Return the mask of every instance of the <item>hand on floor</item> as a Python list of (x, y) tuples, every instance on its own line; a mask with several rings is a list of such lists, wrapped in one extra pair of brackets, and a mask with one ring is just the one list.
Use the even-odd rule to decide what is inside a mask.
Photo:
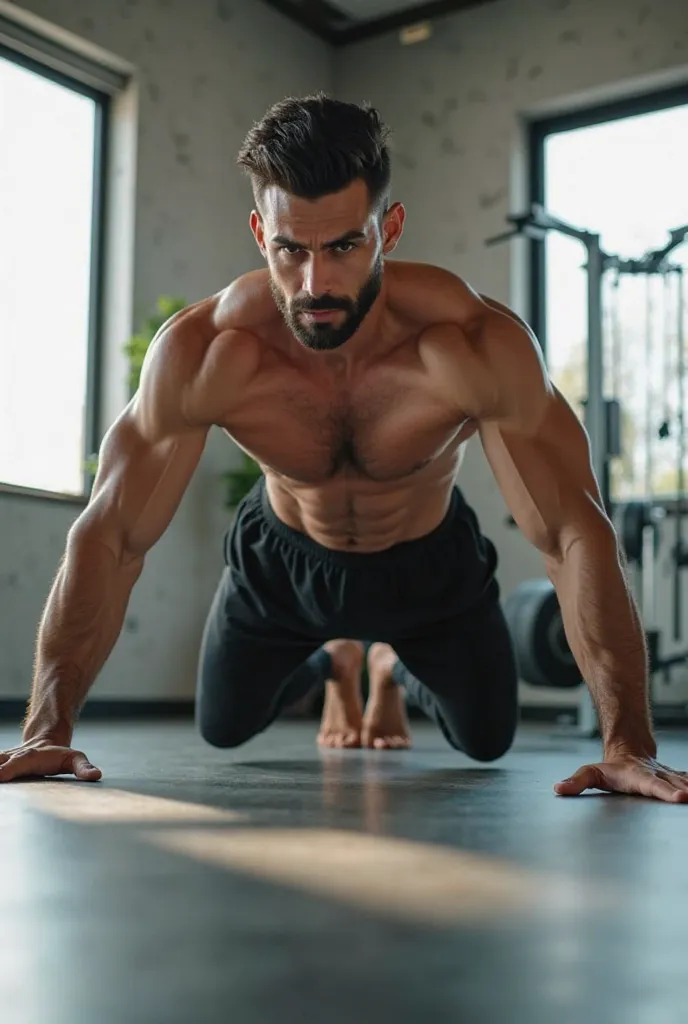
[(555, 785), (554, 789), (557, 794), (564, 796), (577, 796), (587, 789), (594, 789), (643, 796), (673, 803), (688, 803), (688, 773), (675, 771), (653, 758), (624, 755), (600, 763), (583, 766), (571, 777)]
[(103, 773), (90, 763), (83, 752), (68, 747), (56, 745), (44, 740), (35, 740), (0, 753), (0, 782), (7, 782), (20, 777), (51, 776), (65, 774), (74, 775), (80, 780), (90, 782), (99, 781)]

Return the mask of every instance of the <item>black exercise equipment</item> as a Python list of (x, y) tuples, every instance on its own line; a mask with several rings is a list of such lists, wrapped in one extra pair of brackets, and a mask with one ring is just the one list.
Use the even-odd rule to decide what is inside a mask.
[(516, 588), (503, 603), (503, 609), (512, 638), (520, 677), (533, 686), (566, 688), (579, 686), (582, 679), (566, 638), (561, 612), (554, 587), (548, 579), (533, 579), (525, 582)]
[(628, 563), (642, 565), (647, 528), (652, 530), (653, 549), (655, 556), (659, 553), (660, 535), (659, 524), (664, 515), (648, 500), (629, 501), (621, 508), (619, 532)]

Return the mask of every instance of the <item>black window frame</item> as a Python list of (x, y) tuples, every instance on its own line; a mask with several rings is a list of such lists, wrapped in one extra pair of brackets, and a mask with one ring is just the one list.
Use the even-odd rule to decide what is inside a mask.
[[(531, 120), (528, 125), (529, 181), (529, 202), (545, 205), (545, 141), (551, 135), (644, 114), (657, 112), (677, 106), (688, 105), (688, 82), (683, 84), (594, 105), (566, 113)], [(529, 321), (539, 341), (546, 361), (547, 351), (546, 321), (547, 317), (546, 298), (546, 248), (544, 240), (530, 239), (529, 244)], [(595, 224), (581, 224), (575, 226), (595, 231)], [(620, 254), (631, 256), (635, 254)]]
[[(108, 179), (109, 136), (111, 109), (111, 98), (109, 94), (0, 43), (0, 57), (12, 62), (94, 101), (93, 199), (91, 217), (91, 263), (90, 268), (84, 438), (83, 462), (99, 448), (102, 396), (104, 268), (105, 264), (106, 206)], [(82, 491), (78, 494), (64, 493), (14, 484), (0, 480), (0, 493), (80, 505), (87, 504), (93, 480), (92, 474), (84, 468), (82, 475)]]

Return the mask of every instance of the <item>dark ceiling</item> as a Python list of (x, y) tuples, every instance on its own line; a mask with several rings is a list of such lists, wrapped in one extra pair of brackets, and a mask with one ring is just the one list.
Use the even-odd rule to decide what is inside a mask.
[(335, 46), (342, 46), (392, 30), (399, 29), (446, 14), (478, 6), (496, 0), (438, 0), (422, 3), (400, 0), (265, 0), (273, 7)]

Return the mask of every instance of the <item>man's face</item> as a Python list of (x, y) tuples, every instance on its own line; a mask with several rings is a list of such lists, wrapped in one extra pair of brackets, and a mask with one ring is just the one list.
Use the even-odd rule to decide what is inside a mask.
[(257, 241), (268, 262), (272, 293), (290, 331), (307, 348), (320, 351), (337, 349), (354, 334), (375, 302), (382, 285), (384, 255), (396, 245), (403, 222), (403, 211), (398, 204), (385, 214), (371, 208), (368, 190), (364, 181), (355, 181), (343, 191), (314, 200), (298, 198), (272, 185), (261, 196), (260, 211), (251, 213), (251, 226)]

